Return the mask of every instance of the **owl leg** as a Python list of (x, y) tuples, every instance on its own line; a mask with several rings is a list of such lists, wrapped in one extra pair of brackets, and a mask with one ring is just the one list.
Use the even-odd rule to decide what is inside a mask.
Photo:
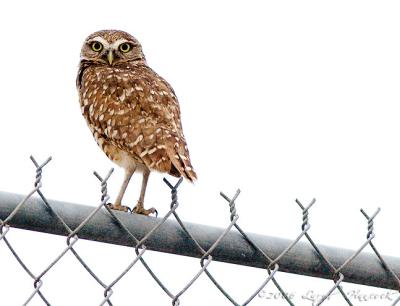
[(144, 202), (144, 198), (148, 181), (150, 173), (150, 169), (145, 169), (143, 172), (143, 177), (141, 191), (139, 199), (137, 205), (133, 208), (133, 212), (139, 214), (147, 215), (155, 213), (157, 217), (158, 213), (155, 208), (145, 209), (143, 204)]
[(132, 168), (134, 169), (126, 169), (125, 172), (125, 177), (118, 195), (116, 200), (114, 204), (108, 203), (107, 206), (112, 209), (117, 210), (128, 212), (127, 211), (131, 209), (127, 206), (125, 206), (121, 205), (121, 202), (127, 187), (132, 176), (135, 171), (136, 168)]

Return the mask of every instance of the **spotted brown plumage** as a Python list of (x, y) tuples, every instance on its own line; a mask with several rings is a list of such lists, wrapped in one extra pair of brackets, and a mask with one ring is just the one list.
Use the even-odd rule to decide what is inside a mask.
[(125, 32), (109, 30), (94, 33), (87, 38), (82, 48), (80, 65), (77, 78), (77, 86), (79, 93), (81, 110), (96, 141), (101, 148), (110, 159), (125, 169), (126, 173), (125, 179), (115, 203), (112, 207), (118, 209), (125, 209), (120, 203), (130, 178), (136, 169), (143, 172), (143, 181), (141, 194), (135, 212), (149, 214), (155, 209), (144, 210), (143, 205), (144, 195), (150, 171), (154, 170), (167, 173), (177, 177), (182, 176), (192, 182), (197, 178), (190, 161), (189, 153), (181, 124), (179, 104), (176, 96), (171, 86), (148, 66), (139, 43), (135, 38)]

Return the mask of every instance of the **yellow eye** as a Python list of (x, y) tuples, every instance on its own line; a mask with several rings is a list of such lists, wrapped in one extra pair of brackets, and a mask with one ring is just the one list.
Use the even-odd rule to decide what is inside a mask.
[(96, 52), (100, 52), (103, 48), (103, 45), (99, 42), (96, 41), (92, 43), (91, 46), (92, 50)]
[(119, 47), (119, 48), (121, 52), (126, 53), (130, 51), (131, 49), (131, 45), (128, 43), (122, 43)]

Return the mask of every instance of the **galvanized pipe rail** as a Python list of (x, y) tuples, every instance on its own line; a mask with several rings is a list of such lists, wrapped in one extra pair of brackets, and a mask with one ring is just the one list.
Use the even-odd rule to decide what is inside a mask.
[[(346, 276), (344, 281), (359, 284), (391, 289), (398, 289), (398, 284), (393, 280), (393, 276), (382, 264), (375, 254), (363, 252), (357, 255), (340, 270)], [(14, 217), (10, 220), (9, 225), (17, 228), (36, 231), (65, 236), (69, 234), (61, 223), (38, 197), (30, 197), (24, 205), (20, 207)], [(203, 256), (198, 251), (194, 242), (176, 221), (167, 219), (146, 241), (146, 248), (151, 250), (199, 258)], [(323, 278), (332, 279), (332, 273), (326, 266), (315, 250), (309, 243), (299, 241), (279, 259), (279, 271)], [(235, 230), (230, 230), (212, 251), (213, 260), (265, 269), (268, 265), (260, 252), (248, 244), (240, 233)], [(98, 211), (79, 231), (79, 238), (126, 246), (132, 246), (132, 241), (104, 208)], [(72, 229), (77, 228), (94, 209), (94, 207), (63, 202), (59, 201), (49, 200), (51, 207), (64, 221)], [(141, 239), (159, 223), (160, 219), (133, 214), (124, 213), (116, 211), (115, 214), (134, 235)], [(289, 240), (256, 234), (246, 234), (258, 247), (272, 258), (277, 258), (293, 242)], [(225, 229), (191, 223), (184, 223), (186, 228), (196, 240), (203, 249), (208, 250), (221, 235)], [(318, 248), (335, 267), (339, 267), (356, 252), (351, 250), (319, 245)], [(0, 192), (0, 220), (5, 220), (25, 196), (6, 192)], [(396, 275), (400, 275), (400, 258), (384, 256), (384, 260)]]

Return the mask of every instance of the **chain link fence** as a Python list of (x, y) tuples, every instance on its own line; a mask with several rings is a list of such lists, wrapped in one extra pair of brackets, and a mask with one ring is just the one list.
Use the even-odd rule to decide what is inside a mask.
[[(310, 228), (309, 215), (315, 199), (306, 206), (298, 200), (295, 201), (301, 212), (302, 222), (300, 234), (292, 241), (246, 233), (238, 224), (239, 217), (235, 203), (240, 193), (240, 189), (232, 196), (221, 193), (222, 198), (228, 203), (230, 213), (225, 230), (184, 223), (178, 215), (178, 188), (182, 181), (182, 177), (175, 185), (164, 179), (171, 193), (170, 209), (163, 218), (152, 218), (132, 215), (111, 210), (107, 205), (109, 198), (107, 191), (107, 182), (112, 174), (112, 169), (103, 177), (94, 172), (100, 183), (101, 195), (98, 207), (74, 207), (74, 219), (63, 214), (69, 208), (48, 200), (41, 191), (42, 170), (51, 161), (50, 157), (40, 165), (32, 156), (31, 159), (36, 169), (34, 188), (22, 199), (12, 201), (7, 193), (0, 193), (0, 243), (4, 243), (29, 277), (33, 279), (33, 289), (23, 305), (28, 305), (35, 296), (39, 296), (44, 305), (52, 305), (41, 290), (44, 283), (43, 277), (68, 253), (72, 254), (98, 285), (104, 289), (103, 297), (99, 297), (98, 305), (112, 305), (113, 287), (136, 265), (142, 265), (175, 306), (180, 304), (180, 299), (202, 274), (206, 275), (212, 284), (234, 305), (249, 305), (270, 281), (289, 305), (295, 305), (284, 289), (284, 284), (279, 283), (274, 276), (281, 271), (332, 279), (333, 285), (314, 305), (321, 305), (337, 290), (342, 297), (344, 304), (354, 305), (342, 287), (344, 281), (400, 291), (400, 259), (391, 257), (382, 257), (373, 242), (374, 236), (374, 221), (380, 209), (371, 214), (361, 211), (367, 222), (367, 231), (366, 238), (356, 250), (352, 251), (318, 246), (308, 233)], [(7, 237), (12, 227), (23, 228), (66, 236), (66, 247), (39, 273), (33, 273), (24, 261), (17, 253)], [(135, 255), (125, 269), (118, 274), (112, 282), (105, 283), (73, 247), (80, 239), (88, 239), (130, 246), (135, 250)], [(208, 268), (213, 261), (221, 261), (257, 267), (265, 269), (265, 278), (246, 300), (240, 302), (235, 300)], [(159, 278), (145, 259), (147, 250), (155, 250), (200, 258), (198, 270), (178, 292), (172, 292), (164, 281)], [(107, 228), (107, 232), (118, 229), (118, 235), (97, 235), (94, 227), (101, 232), (101, 227), (110, 226), (110, 218), (114, 229)], [(374, 255), (361, 252), (368, 246), (373, 249)], [(400, 295), (390, 304), (399, 305)], [(46, 227), (50, 219), (53, 226)], [(33, 195), (38, 195), (39, 199), (34, 200)], [(85, 216), (82, 221), (76, 216)], [(308, 242), (299, 242), (303, 237)], [(167, 231), (168, 237), (162, 237)]]

